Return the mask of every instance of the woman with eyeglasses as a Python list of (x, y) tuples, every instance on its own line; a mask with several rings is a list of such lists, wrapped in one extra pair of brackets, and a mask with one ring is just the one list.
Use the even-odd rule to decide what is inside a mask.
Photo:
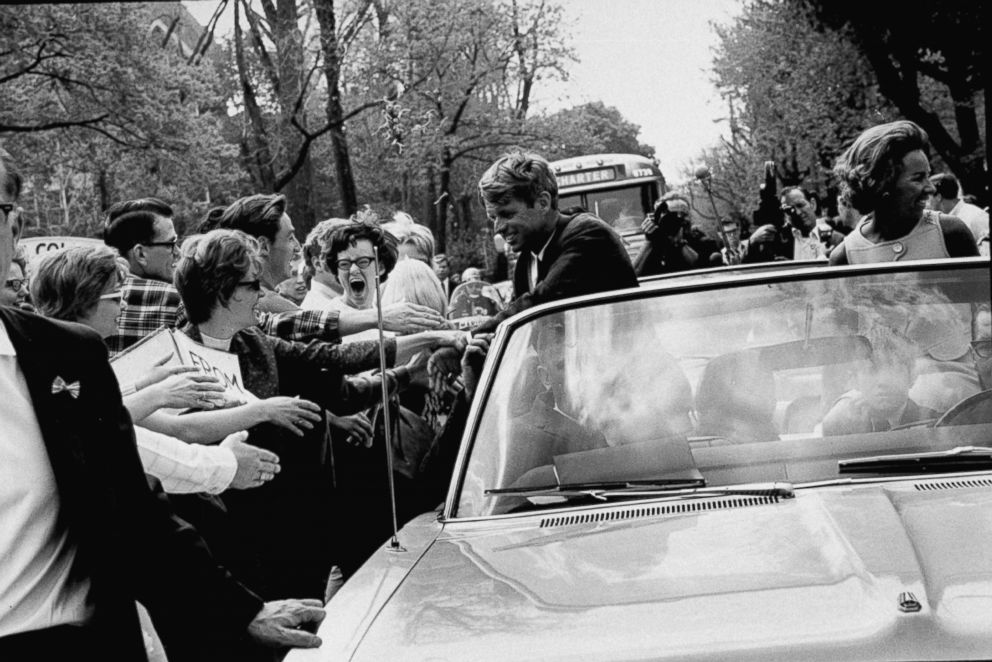
[[(245, 388), (258, 397), (293, 396), (309, 399), (338, 414), (352, 414), (380, 400), (382, 376), (352, 377), (347, 375), (378, 365), (378, 342), (360, 342), (337, 345), (322, 342), (298, 343), (267, 336), (258, 329), (254, 312), (261, 295), (260, 278), (262, 267), (257, 241), (240, 231), (220, 229), (185, 240), (174, 279), (184, 303), (190, 324), (181, 329), (199, 344), (238, 355)], [(223, 495), (223, 501), (239, 539), (235, 557), (222, 559), (254, 591), (273, 600), (290, 596), (321, 597), (338, 546), (350, 534), (341, 531), (333, 512), (333, 475), (322, 425), (309, 430), (301, 440), (274, 425), (262, 424), (249, 428), (249, 440), (280, 455), (283, 471), (271, 483), (252, 493)], [(417, 353), (408, 365), (388, 370), (384, 376), (390, 390), (402, 389), (426, 368), (426, 355)], [(392, 364), (397, 352), (397, 339), (386, 339), (387, 363)], [(438, 334), (429, 344), (442, 340)]]
[[(216, 378), (196, 372), (196, 368), (156, 366), (136, 384), (124, 385), (124, 402), (135, 424), (139, 453), (147, 472), (162, 481), (165, 490), (173, 494), (206, 492), (215, 493), (228, 489), (246, 489), (260, 486), (279, 471), (278, 457), (270, 452), (244, 444), (242, 431), (256, 421), (273, 419), (283, 403), (256, 403), (222, 411), (203, 411), (181, 416), (160, 410), (208, 407), (209, 398), (223, 390)], [(40, 313), (48, 317), (85, 324), (105, 338), (116, 333), (121, 304), (121, 286), (128, 273), (126, 264), (108, 246), (68, 248), (46, 255), (39, 263), (30, 287)], [(205, 447), (199, 444), (221, 442), (226, 439), (220, 447)], [(298, 415), (295, 405), (284, 417)]]

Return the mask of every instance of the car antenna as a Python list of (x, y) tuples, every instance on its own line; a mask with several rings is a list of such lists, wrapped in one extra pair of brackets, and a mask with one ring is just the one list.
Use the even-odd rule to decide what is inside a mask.
[(380, 264), (378, 247), (373, 246), (375, 266), (374, 272), (375, 300), (378, 321), (379, 351), (384, 431), (384, 443), (386, 455), (393, 531), (388, 550), (396, 552), (405, 552), (398, 539), (398, 524), (391, 437), (392, 431), (389, 401), (389, 389), (387, 376), (380, 284)]

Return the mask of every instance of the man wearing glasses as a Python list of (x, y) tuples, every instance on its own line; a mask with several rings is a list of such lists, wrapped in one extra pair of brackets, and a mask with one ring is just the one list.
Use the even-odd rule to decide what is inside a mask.
[(172, 285), (173, 268), (178, 255), (178, 238), (172, 218), (173, 210), (168, 204), (156, 197), (118, 202), (108, 209), (104, 232), (104, 241), (127, 260), (131, 275), (122, 286), (123, 306), (116, 334), (106, 339), (112, 354), (124, 350), (161, 326), (174, 326), (176, 313), (181, 303), (178, 293)]

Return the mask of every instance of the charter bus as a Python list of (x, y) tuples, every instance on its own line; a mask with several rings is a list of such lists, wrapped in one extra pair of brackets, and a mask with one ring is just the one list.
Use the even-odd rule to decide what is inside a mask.
[(654, 203), (666, 192), (665, 179), (653, 159), (635, 154), (592, 154), (555, 161), (550, 164), (556, 176), (559, 189), (559, 210), (578, 205), (597, 215), (616, 229), (623, 239), (632, 260), (636, 259), (644, 242), (641, 225), (646, 215), (652, 212)]

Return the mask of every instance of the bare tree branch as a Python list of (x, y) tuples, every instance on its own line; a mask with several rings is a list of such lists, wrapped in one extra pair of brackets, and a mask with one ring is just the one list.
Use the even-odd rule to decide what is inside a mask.
[(110, 113), (83, 120), (71, 120), (55, 121), (31, 125), (22, 125), (6, 124), (0, 123), (0, 133), (24, 133), (37, 132), (74, 127), (90, 127), (95, 124), (102, 122), (108, 118)]

